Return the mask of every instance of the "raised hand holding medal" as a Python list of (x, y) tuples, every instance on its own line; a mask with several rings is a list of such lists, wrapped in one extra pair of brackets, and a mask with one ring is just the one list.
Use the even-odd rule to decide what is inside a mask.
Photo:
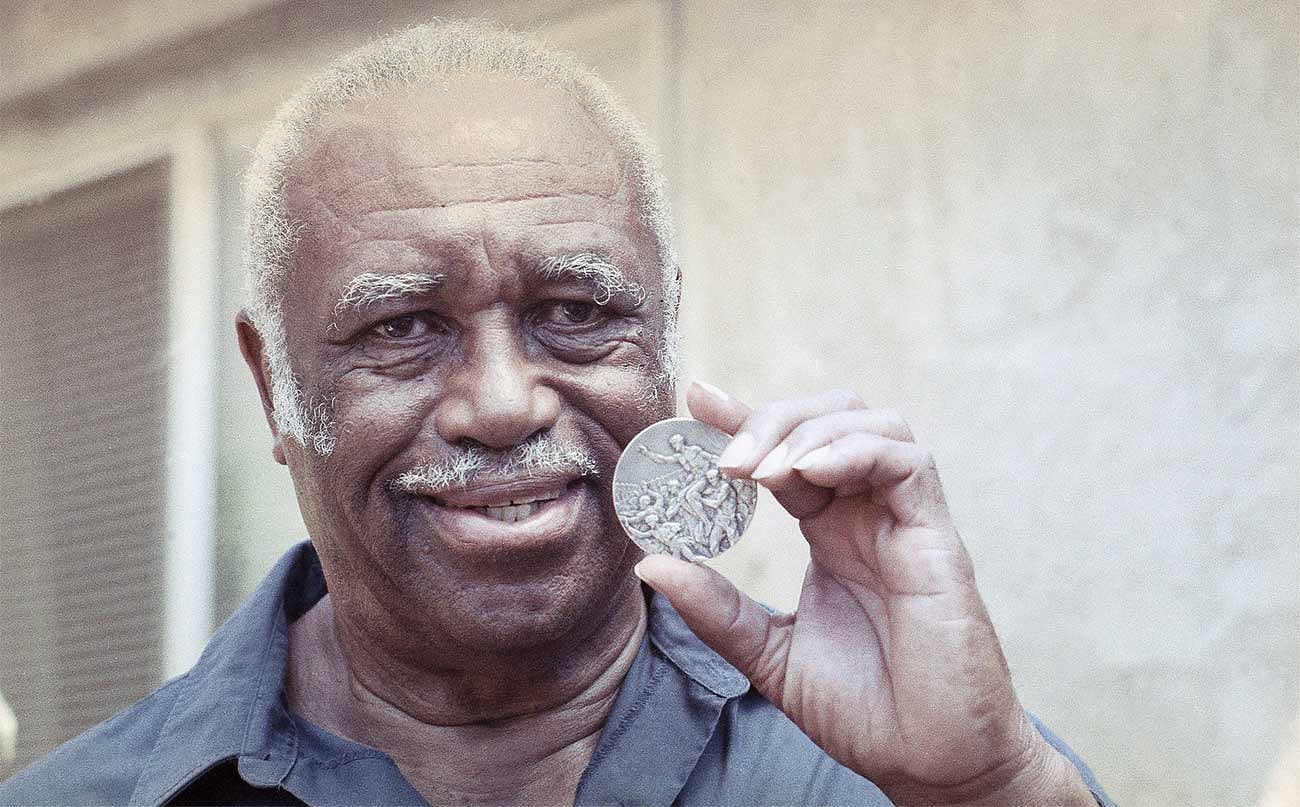
[(704, 423), (735, 435), (715, 462), (735, 480), (758, 480), (796, 520), (810, 548), (810, 563), (795, 614), (775, 614), (756, 604), (712, 568), (651, 554), (636, 566), (637, 575), (668, 598), (689, 626), (835, 759), (878, 784), (895, 803), (1016, 805), (1025, 804), (1079, 805), (1096, 804), (1076, 769), (1034, 728), (1017, 698), (992, 625), (975, 583), (971, 561), (952, 521), (934, 463), (899, 415), (869, 408), (857, 396), (844, 392), (781, 401), (753, 409), (718, 389), (697, 383), (687, 392), (690, 411)]

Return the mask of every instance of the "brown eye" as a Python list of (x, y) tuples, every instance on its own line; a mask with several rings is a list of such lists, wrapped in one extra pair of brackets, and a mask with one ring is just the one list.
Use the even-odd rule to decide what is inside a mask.
[(416, 317), (407, 315), (391, 319), (382, 323), (377, 327), (384, 337), (394, 339), (408, 338), (415, 333), (420, 323)]
[(558, 313), (560, 318), (564, 323), (574, 325), (586, 324), (594, 318), (596, 308), (595, 303), (575, 301), (562, 302), (558, 307)]

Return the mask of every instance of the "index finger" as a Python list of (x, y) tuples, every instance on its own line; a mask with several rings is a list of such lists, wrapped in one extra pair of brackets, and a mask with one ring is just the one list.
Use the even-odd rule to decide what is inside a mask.
[(692, 382), (687, 392), (687, 404), (691, 415), (700, 421), (717, 428), (731, 435), (742, 425), (752, 412), (752, 408), (711, 384), (697, 380)]
[[(687, 391), (687, 401), (691, 414), (700, 421), (716, 427), (732, 435), (745, 424), (753, 413), (752, 408), (712, 385), (696, 380)], [(833, 490), (822, 489), (808, 482), (797, 474), (783, 478), (780, 488), (772, 491), (778, 502), (794, 517), (800, 519), (821, 511), (834, 497)], [(732, 471), (723, 471), (728, 475), (733, 475)]]

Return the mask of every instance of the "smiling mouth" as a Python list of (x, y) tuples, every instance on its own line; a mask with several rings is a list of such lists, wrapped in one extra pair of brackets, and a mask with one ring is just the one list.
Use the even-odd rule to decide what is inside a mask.
[(547, 504), (558, 499), (567, 489), (561, 491), (516, 499), (501, 504), (474, 506), (476, 505), (462, 506), (454, 505), (435, 497), (434, 501), (438, 506), (450, 509), (459, 509), (472, 511), (496, 520), (510, 523), (519, 522), (537, 513)]
[(525, 521), (541, 513), (554, 503), (568, 496), (582, 480), (569, 478), (552, 480), (526, 479), (485, 485), (474, 489), (434, 493), (428, 497), (437, 507), (451, 515), (459, 514), (464, 515), (474, 514), (498, 522), (513, 524)]
[(444, 490), (412, 491), (434, 535), (454, 552), (473, 554), (478, 553), (491, 562), (499, 562), (502, 550), (543, 550), (551, 552), (571, 543), (581, 519), (591, 504), (593, 496), (583, 476), (559, 475), (546, 478), (528, 477), (505, 480), (481, 480), (473, 487)]

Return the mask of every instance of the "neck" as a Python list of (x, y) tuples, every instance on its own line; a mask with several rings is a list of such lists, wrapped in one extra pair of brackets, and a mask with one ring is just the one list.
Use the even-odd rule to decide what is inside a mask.
[(328, 594), (290, 627), (290, 648), (286, 692), (290, 708), (328, 731), (389, 753), (405, 776), (430, 803), (572, 803), (578, 781), (590, 758), (623, 680), (639, 650), (646, 627), (645, 603), (635, 578), (629, 576), (623, 598), (604, 627), (576, 648), (543, 650), (510, 664), (475, 665), (472, 675), (463, 669), (388, 667), (372, 654), (345, 652)]

